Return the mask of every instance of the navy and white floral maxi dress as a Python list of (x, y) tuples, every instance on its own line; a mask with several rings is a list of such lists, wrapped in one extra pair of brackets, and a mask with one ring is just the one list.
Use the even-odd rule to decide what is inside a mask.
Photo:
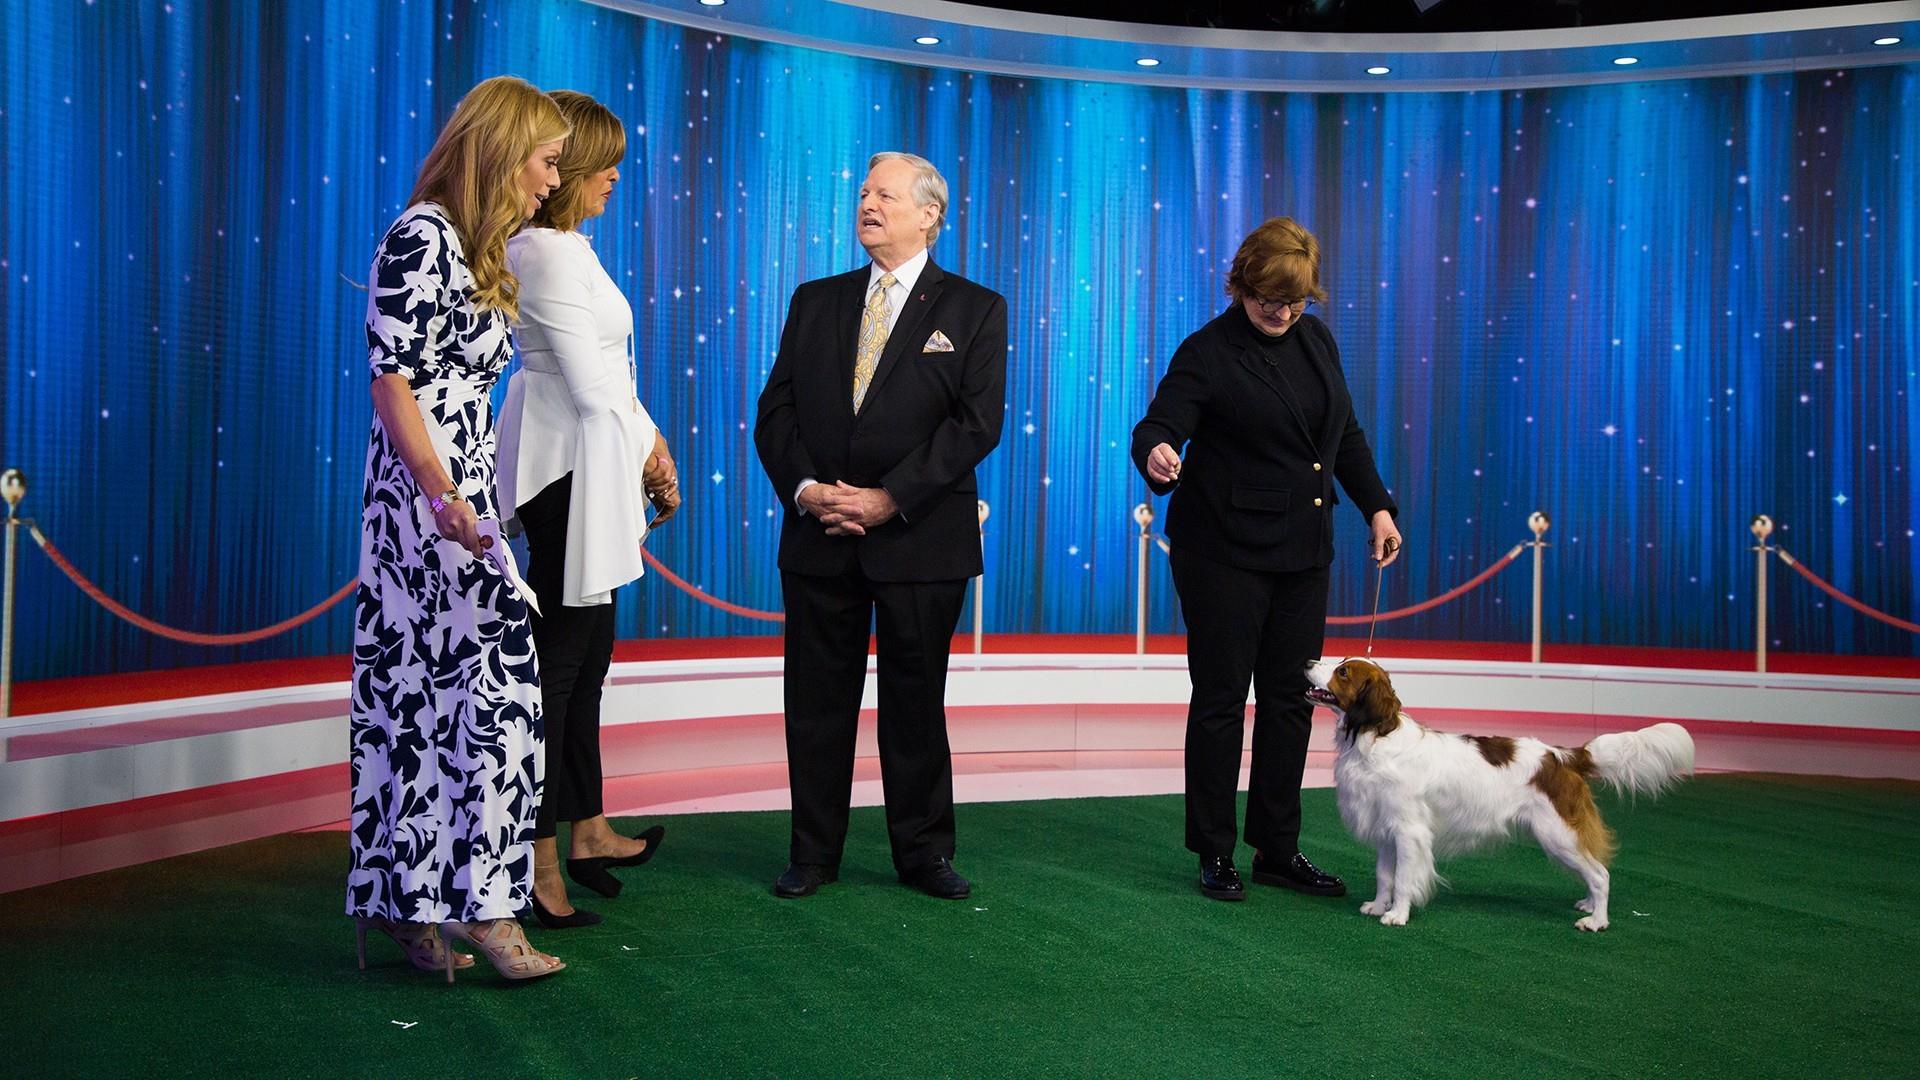
[[(414, 922), (508, 918), (528, 905), (532, 878), (532, 841), (543, 768), (538, 678), (526, 603), (494, 563), (440, 537), (427, 502), (376, 415), (366, 467), (351, 699), (351, 853), (347, 913)], [(508, 318), (471, 302), (472, 280), (457, 231), (438, 205), (411, 206), (387, 231), (372, 265), (367, 325), (372, 375), (403, 375), (411, 385), (433, 444), (458, 489), (482, 519), (495, 519), (495, 450), (489, 392), (509, 359)]]

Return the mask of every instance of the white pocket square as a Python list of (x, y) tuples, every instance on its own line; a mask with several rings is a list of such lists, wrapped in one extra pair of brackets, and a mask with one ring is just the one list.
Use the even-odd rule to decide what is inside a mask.
[(943, 332), (936, 330), (927, 341), (923, 349), (923, 353), (954, 352), (954, 346)]

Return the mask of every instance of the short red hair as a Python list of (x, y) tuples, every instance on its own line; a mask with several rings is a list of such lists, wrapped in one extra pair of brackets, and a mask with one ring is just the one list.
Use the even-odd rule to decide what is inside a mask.
[(1227, 283), (1228, 292), (1237, 299), (1293, 300), (1310, 299), (1324, 303), (1328, 297), (1319, 280), (1319, 244), (1313, 233), (1289, 217), (1269, 218), (1243, 240), (1232, 262)]

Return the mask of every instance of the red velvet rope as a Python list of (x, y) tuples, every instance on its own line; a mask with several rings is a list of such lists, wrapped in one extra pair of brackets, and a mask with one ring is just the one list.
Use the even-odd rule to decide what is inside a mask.
[(772, 622), (785, 622), (784, 614), (780, 612), (749, 609), (717, 598), (692, 585), (674, 573), (654, 555), (643, 547), (641, 551), (644, 561), (673, 585), (702, 602), (729, 613), (756, 620)]
[(357, 576), (324, 601), (290, 618), (256, 630), (236, 633), (214, 634), (175, 629), (141, 616), (115, 601), (77, 570), (35, 525), (29, 525), (31, 536), (53, 563), (85, 594), (112, 614), (139, 628), (168, 639), (193, 644), (214, 646), (248, 644), (285, 632), (312, 620), (353, 593), (359, 585)]
[[(298, 615), (256, 630), (222, 635), (176, 629), (143, 617), (117, 602), (77, 570), (36, 526), (29, 526), (33, 538), (54, 564), (86, 595), (114, 615), (139, 628), (171, 640), (204, 645), (237, 645), (259, 641), (305, 624), (351, 595), (359, 584), (357, 578), (343, 585), (335, 594)], [(1478, 587), (1514, 561), (1525, 545), (1518, 546), (1470, 580), (1447, 592), (1415, 605), (1371, 615), (1327, 617), (1328, 625), (1353, 625), (1402, 618), (1438, 607)], [(649, 551), (641, 549), (644, 561), (673, 585), (704, 603), (728, 613), (759, 621), (784, 622), (784, 613), (748, 608), (722, 600), (686, 582)], [(1815, 584), (1860, 611), (1906, 629), (1920, 631), (1920, 626), (1880, 613), (1838, 592), (1782, 552), (1781, 557)]]
[(1328, 625), (1355, 625), (1401, 618), (1422, 612), (1444, 604), (1476, 588), (1515, 560), (1526, 545), (1517, 545), (1502, 558), (1465, 583), (1441, 595), (1411, 606), (1379, 613), (1377, 617), (1370, 615), (1344, 616), (1329, 616), (1326, 621)]
[(1920, 633), (1920, 625), (1877, 610), (1843, 593), (1808, 569), (1782, 548), (1774, 548), (1776, 552), (1783, 561), (1814, 585), (1834, 598), (1865, 615), (1910, 632)]

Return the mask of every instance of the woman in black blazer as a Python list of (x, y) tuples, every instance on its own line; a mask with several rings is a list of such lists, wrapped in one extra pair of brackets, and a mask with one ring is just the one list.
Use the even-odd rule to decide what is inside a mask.
[(1289, 217), (1268, 220), (1243, 240), (1227, 281), (1234, 304), (1181, 344), (1132, 438), (1132, 458), (1156, 495), (1172, 492), (1166, 523), (1174, 580), (1186, 622), (1191, 693), (1186, 742), (1186, 846), (1200, 857), (1202, 893), (1217, 900), (1243, 900), (1245, 890), (1234, 866), (1236, 790), (1249, 682), (1256, 698), (1246, 839), (1254, 847), (1253, 880), (1317, 895), (1345, 895), (1343, 880), (1319, 869), (1299, 851), (1300, 789), (1311, 726), (1305, 667), (1322, 650), (1337, 478), (1370, 527), (1370, 556), (1384, 566), (1398, 555), (1397, 507), (1381, 480), (1344, 380), (1337, 347), (1326, 325), (1305, 310), (1327, 296), (1320, 284), (1317, 239)]

